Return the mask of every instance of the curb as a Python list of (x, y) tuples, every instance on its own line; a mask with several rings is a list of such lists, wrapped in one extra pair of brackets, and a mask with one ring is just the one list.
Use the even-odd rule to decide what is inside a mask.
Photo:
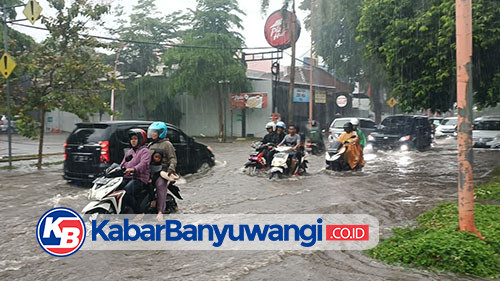
[[(30, 160), (34, 160), (38, 159), (38, 155), (18, 155), (12, 157), (12, 162), (19, 161)], [(43, 154), (42, 157), (43, 158), (53, 156), (62, 156), (65, 154), (63, 153), (51, 153), (47, 154)], [(8, 156), (3, 156), (5, 157), (0, 158), (0, 163), (8, 162), (9, 161)]]

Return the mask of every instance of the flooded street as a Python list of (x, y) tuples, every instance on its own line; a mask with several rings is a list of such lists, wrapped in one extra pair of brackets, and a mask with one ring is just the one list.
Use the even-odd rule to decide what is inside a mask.
[[(369, 258), (359, 251), (125, 251), (80, 251), (70, 257), (56, 258), (48, 255), (37, 244), (35, 234), (37, 221), (44, 212), (56, 206), (64, 206), (79, 211), (87, 204), (87, 188), (71, 186), (62, 179), (62, 166), (58, 165), (46, 168), (42, 171), (18, 169), (11, 172), (0, 170), (0, 204), (2, 208), (0, 240), (0, 280), (89, 280), (102, 279), (153, 280), (159, 279), (182, 280), (285, 280), (471, 280), (448, 274), (440, 274), (388, 266)], [(382, 237), (389, 235), (392, 227), (406, 225), (422, 212), (443, 201), (457, 200), (457, 165), (456, 142), (452, 139), (441, 140), (431, 151), (398, 153), (386, 152), (366, 155), (367, 165), (362, 172), (349, 172), (339, 173), (323, 171), (324, 157), (307, 156), (310, 163), (307, 175), (298, 178), (269, 181), (265, 174), (252, 177), (245, 174), (242, 167), (251, 150), (249, 142), (218, 144), (211, 143), (217, 162), (215, 167), (200, 174), (186, 176), (179, 183), (184, 200), (179, 202), (179, 213), (202, 214), (206, 213), (321, 214), (369, 214), (378, 218)], [(474, 152), (475, 162), (475, 178), (480, 179), (494, 166), (500, 164), (500, 150), (478, 150)]]

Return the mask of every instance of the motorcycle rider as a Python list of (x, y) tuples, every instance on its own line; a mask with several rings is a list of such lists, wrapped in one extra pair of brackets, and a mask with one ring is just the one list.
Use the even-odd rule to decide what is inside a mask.
[(350, 120), (353, 126), (353, 130), (356, 131), (356, 132), (360, 139), (360, 142), (359, 142), (362, 148), (364, 148), (366, 143), (366, 138), (362, 130), (359, 129), (359, 120), (358, 118), (354, 118)]
[(281, 143), (280, 142), (279, 146), (292, 146), (291, 151), (289, 155), (290, 155), (291, 161), (290, 170), (291, 176), (296, 166), (300, 162), (302, 155), (302, 151), (300, 151), (300, 148), (302, 144), (302, 141), (300, 136), (297, 132), (295, 125), (290, 125), (289, 124), (288, 129), (289, 134), (285, 136)]
[(346, 151), (344, 155), (345, 159), (349, 166), (353, 170), (360, 170), (365, 164), (363, 157), (363, 151), (361, 146), (359, 143), (360, 139), (353, 127), (353, 125), (350, 121), (343, 125), (345, 132), (339, 136), (338, 141), (345, 145), (347, 147)]
[(312, 120), (311, 123), (311, 127), (307, 132), (307, 136), (311, 142), (317, 144), (317, 145), (322, 151), (324, 148), (324, 143), (322, 133), (318, 123), (316, 120)]
[(138, 196), (140, 193), (139, 191), (148, 183), (150, 175), (150, 169), (151, 155), (148, 149), (145, 145), (147, 141), (146, 131), (140, 129), (132, 129), (128, 131), (131, 148), (125, 155), (120, 165), (125, 168), (125, 172), (124, 179), (122, 184), (123, 188), (126, 192), (123, 200), (125, 205), (131, 208), (135, 214), (139, 214), (143, 212), (140, 209)]
[(155, 151), (160, 151), (163, 153), (162, 166), (162, 171), (167, 172), (167, 179), (160, 177), (155, 181), (155, 184), (157, 192), (157, 210), (158, 208), (157, 220), (162, 221), (166, 206), (166, 199), (169, 181), (175, 182), (178, 177), (176, 173), (177, 158), (176, 156), (175, 149), (170, 141), (166, 139), (167, 129), (168, 131), (167, 125), (163, 122), (153, 122), (148, 129), (148, 137), (150, 137), (152, 141), (147, 145), (152, 154)]
[(275, 132), (275, 123), (273, 122), (268, 122), (265, 127), (268, 133), (264, 137), (261, 141), (264, 145), (268, 144), (264, 150), (264, 157), (266, 161), (266, 165), (269, 167), (271, 163), (273, 153), (272, 148), (274, 146), (278, 144), (277, 141), (278, 137), (276, 133)]

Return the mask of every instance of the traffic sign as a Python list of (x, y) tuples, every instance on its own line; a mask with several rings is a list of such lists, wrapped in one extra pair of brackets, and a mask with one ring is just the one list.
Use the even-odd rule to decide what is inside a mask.
[(391, 97), (387, 102), (387, 105), (392, 108), (398, 104), (398, 102), (395, 98)]
[(1, 58), (0, 66), (0, 70), (3, 76), (7, 79), (12, 73), (16, 66), (16, 64), (14, 60), (6, 53), (4, 53), (4, 54)]
[(25, 7), (25, 8), (23, 11), (23, 13), (29, 21), (33, 24), (38, 20), (41, 14), (42, 10), (42, 8), (37, 1), (33, 0), (29, 0)]

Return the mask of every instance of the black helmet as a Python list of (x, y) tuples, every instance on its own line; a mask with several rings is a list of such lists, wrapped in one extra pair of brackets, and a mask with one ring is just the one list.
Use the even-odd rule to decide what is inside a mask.
[(147, 140), (147, 136), (145, 131), (142, 129), (131, 129), (127, 132), (130, 140), (133, 135), (137, 136), (138, 140), (138, 145), (139, 147), (146, 144)]
[(348, 133), (353, 131), (353, 124), (350, 122), (348, 122), (343, 125), (344, 131), (348, 132)]

